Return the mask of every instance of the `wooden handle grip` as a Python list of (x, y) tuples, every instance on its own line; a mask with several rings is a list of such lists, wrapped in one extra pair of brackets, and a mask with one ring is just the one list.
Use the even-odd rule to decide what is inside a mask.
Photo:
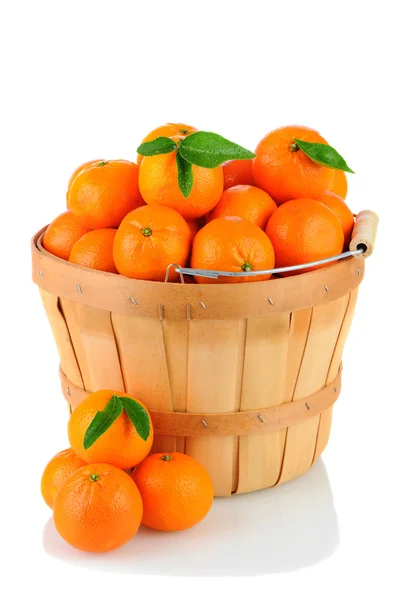
[(352, 252), (360, 248), (364, 247), (364, 252), (357, 257), (365, 258), (371, 255), (373, 251), (375, 243), (378, 223), (379, 219), (375, 212), (368, 210), (364, 210), (357, 215), (355, 224), (353, 230), (349, 248)]

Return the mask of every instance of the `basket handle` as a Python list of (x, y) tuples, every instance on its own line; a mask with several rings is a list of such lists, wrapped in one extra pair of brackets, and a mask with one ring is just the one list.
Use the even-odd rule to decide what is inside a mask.
[(351, 240), (349, 247), (350, 251), (353, 251), (363, 249), (363, 253), (358, 255), (358, 258), (366, 258), (372, 254), (375, 243), (378, 224), (379, 220), (378, 215), (374, 212), (369, 210), (365, 210), (358, 213), (353, 230)]

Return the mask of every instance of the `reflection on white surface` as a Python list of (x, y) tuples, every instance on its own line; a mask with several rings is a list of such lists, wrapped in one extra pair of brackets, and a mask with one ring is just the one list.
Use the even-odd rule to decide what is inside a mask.
[(332, 493), (324, 464), (320, 459), (306, 475), (279, 487), (230, 498), (217, 498), (210, 513), (204, 521), (192, 529), (183, 532), (167, 533), (158, 532), (142, 527), (136, 537), (123, 547), (107, 554), (91, 554), (80, 552), (68, 546), (58, 535), (50, 518), (43, 532), (43, 548), (51, 556), (78, 566), (95, 570), (127, 573), (184, 576), (245, 576), (290, 571), (312, 565), (330, 556), (339, 544), (339, 533)]

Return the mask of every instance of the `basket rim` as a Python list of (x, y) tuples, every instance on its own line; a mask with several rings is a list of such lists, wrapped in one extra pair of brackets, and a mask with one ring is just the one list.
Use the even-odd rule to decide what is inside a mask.
[(364, 260), (355, 256), (343, 259), (336, 263), (310, 272), (262, 281), (215, 284), (200, 284), (161, 282), (133, 279), (117, 274), (94, 270), (68, 262), (49, 253), (40, 245), (47, 225), (33, 236), (31, 242), (32, 264), (32, 279), (40, 288), (59, 297), (120, 314), (169, 319), (226, 319), (263, 317), (268, 314), (306, 309), (334, 300), (350, 292), (361, 283), (364, 273)]

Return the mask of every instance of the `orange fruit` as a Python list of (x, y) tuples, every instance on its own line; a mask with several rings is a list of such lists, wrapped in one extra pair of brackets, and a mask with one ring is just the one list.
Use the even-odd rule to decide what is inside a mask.
[(192, 240), (198, 232), (206, 223), (206, 217), (202, 217), (198, 219), (186, 219), (186, 221), (188, 225), (191, 232)]
[(174, 452), (169, 454), (157, 453), (151, 455), (136, 467), (131, 475), (141, 494), (143, 502), (143, 524), (151, 528), (164, 531), (175, 531), (190, 528), (202, 520), (208, 513), (212, 505), (214, 493), (212, 484), (209, 474), (201, 464), (193, 458), (182, 453)]
[[(240, 272), (272, 269), (274, 265), (274, 251), (268, 237), (261, 228), (249, 221), (238, 217), (226, 217), (214, 219), (201, 229), (194, 239), (191, 260), (191, 267), (196, 269), (229, 271), (230, 272)], [(266, 280), (270, 278), (270, 274), (258, 276), (244, 277), (235, 277), (221, 276), (217, 279), (194, 276), (198, 283), (239, 283), (253, 281)]]
[[(152, 423), (149, 437), (145, 440), (140, 436), (124, 411), (100, 437), (88, 449), (84, 449), (83, 442), (86, 431), (98, 411), (102, 411), (115, 392), (119, 397), (131, 397), (126, 393), (101, 390), (90, 394), (72, 413), (69, 420), (68, 431), (69, 443), (76, 454), (87, 463), (100, 462), (106, 462), (122, 469), (131, 468), (144, 459), (151, 449), (153, 438), (153, 430)], [(146, 408), (140, 401), (136, 400), (142, 406)]]
[(125, 160), (112, 160), (99, 162), (85, 168), (77, 174), (71, 184), (69, 195), (70, 208), (75, 215), (81, 219), (82, 223), (90, 229), (117, 227), (128, 212), (144, 204), (138, 188), (138, 168), (136, 164)]
[[(304, 198), (290, 201), (280, 206), (270, 218), (265, 230), (271, 241), (275, 252), (275, 267), (283, 267), (312, 262), (338, 255), (342, 252), (344, 244), (344, 236), (340, 222), (330, 209), (317, 200)], [(280, 274), (283, 276), (293, 275), (321, 268), (323, 265)]]
[(105, 159), (95, 159), (86, 162), (78, 166), (73, 172), (69, 179), (67, 188), (66, 197), (66, 202), (67, 208), (70, 208), (70, 200), (69, 198), (70, 190), (72, 183), (77, 175), (83, 170), (87, 167), (96, 164), (100, 163), (105, 161)]
[(333, 192), (339, 196), (344, 200), (346, 199), (348, 190), (348, 186), (347, 177), (344, 171), (338, 170), (334, 170), (334, 176), (330, 184), (327, 189), (332, 192)]
[(351, 240), (351, 236), (354, 225), (354, 217), (344, 200), (335, 193), (330, 191), (326, 191), (316, 199), (329, 208), (335, 215), (339, 221), (343, 229), (344, 237), (344, 247), (347, 248)]
[[(128, 214), (122, 222), (115, 237), (114, 248), (114, 260), (119, 273), (131, 278), (164, 281), (168, 264), (175, 263), (186, 267), (191, 247), (191, 232), (189, 226), (180, 214), (168, 207), (157, 205), (140, 207)], [(176, 281), (179, 276), (171, 269), (170, 274), (170, 281)]]
[(75, 243), (70, 254), (69, 262), (93, 269), (115, 273), (117, 272), (113, 258), (113, 245), (117, 229), (107, 228), (89, 231)]
[(232, 160), (228, 161), (222, 165), (224, 181), (224, 190), (237, 185), (255, 185), (253, 177), (252, 164), (253, 160)]
[(105, 552), (118, 548), (131, 539), (137, 532), (141, 523), (143, 511), (142, 499), (135, 483), (127, 473), (111, 465), (102, 463), (97, 463), (84, 466), (77, 470), (66, 482), (60, 490), (55, 499), (53, 516), (56, 529), (63, 539), (72, 546), (80, 550), (88, 552)]
[[(142, 140), (141, 144), (151, 141), (159, 137), (165, 137), (180, 136), (184, 137), (188, 135), (197, 131), (197, 129), (191, 126), (185, 124), (179, 123), (166, 123), (165, 125), (158, 127), (152, 131)], [(140, 165), (144, 157), (137, 153), (137, 164)]]
[(237, 185), (224, 191), (220, 201), (214, 209), (210, 213), (208, 217), (208, 221), (217, 218), (228, 216), (238, 216), (254, 223), (263, 229), (272, 213), (277, 209), (277, 205), (268, 194), (259, 188), (249, 185)]
[[(199, 218), (214, 208), (220, 199), (223, 191), (223, 172), (221, 166), (211, 169), (204, 168), (193, 165), (193, 187), (188, 198), (184, 197), (178, 186), (178, 180), (176, 160), (176, 151), (166, 154), (144, 157), (141, 163), (139, 173), (139, 189), (144, 200), (148, 205), (157, 204), (167, 206), (179, 212), (184, 218), (191, 219)], [(172, 139), (179, 141), (180, 137), (173, 136)]]
[(82, 224), (81, 220), (74, 215), (69, 209), (57, 217), (49, 224), (43, 237), (42, 244), (45, 249), (52, 254), (64, 260), (68, 260), (73, 246), (79, 239), (90, 230)]
[(49, 507), (53, 508), (54, 499), (58, 492), (65, 482), (76, 470), (85, 465), (85, 462), (76, 455), (71, 448), (69, 448), (58, 453), (49, 461), (44, 470), (41, 481), (41, 492), (44, 500)]
[(305, 197), (314, 198), (323, 193), (330, 185), (334, 176), (334, 170), (315, 163), (300, 150), (294, 142), (294, 138), (309, 142), (327, 144), (326, 140), (317, 132), (309, 128), (300, 126), (288, 126), (273, 131), (265, 136), (259, 143), (255, 151), (256, 156), (253, 160), (253, 176), (256, 185), (264, 190), (279, 204), (293, 199)]

